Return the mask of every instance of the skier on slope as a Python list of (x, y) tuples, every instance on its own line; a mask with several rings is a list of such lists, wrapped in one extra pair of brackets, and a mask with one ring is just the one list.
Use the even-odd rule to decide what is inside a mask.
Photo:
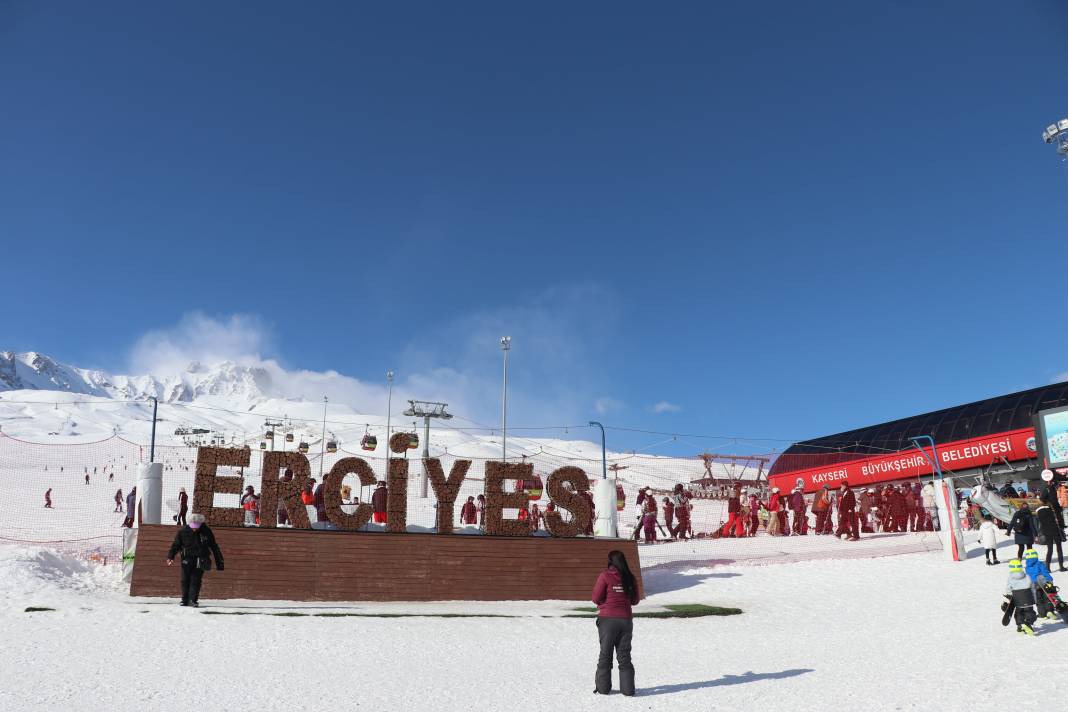
[(1036, 601), (1031, 580), (1025, 571), (1023, 563), (1018, 559), (1014, 559), (1008, 563), (1009, 573), (1004, 596), (1009, 600), (1002, 607), (1014, 606), (1014, 616), (1018, 633), (1034, 636), (1033, 626), (1038, 617), (1035, 611)]
[(49, 488), (44, 495), (45, 503), (44, 508), (53, 508), (53, 506), (51, 498), (52, 488)]
[(114, 497), (115, 507), (112, 513), (117, 513), (122, 511), (123, 494), (121, 488), (117, 490), (117, 491)]

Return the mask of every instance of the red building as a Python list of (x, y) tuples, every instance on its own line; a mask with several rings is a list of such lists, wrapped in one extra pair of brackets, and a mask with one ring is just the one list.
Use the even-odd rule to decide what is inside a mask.
[(1060, 383), (797, 443), (788, 448), (772, 465), (768, 477), (770, 484), (785, 491), (792, 490), (799, 480), (807, 493), (846, 480), (853, 487), (932, 475), (932, 465), (911, 442), (910, 437), (929, 435), (935, 439), (942, 471), (948, 476), (986, 474), (996, 481), (1037, 480), (1043, 467), (1037, 452), (1034, 416), (1038, 411), (1068, 405), (1068, 384)]

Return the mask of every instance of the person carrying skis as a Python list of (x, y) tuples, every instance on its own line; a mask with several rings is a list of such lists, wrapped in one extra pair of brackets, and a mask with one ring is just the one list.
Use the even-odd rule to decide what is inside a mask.
[(674, 504), (668, 497), (664, 497), (662, 501), (663, 513), (666, 529), (671, 537), (674, 538), (673, 530), (674, 510)]
[(979, 543), (985, 548), (986, 565), (996, 565), (1000, 563), (997, 558), (997, 527), (993, 522), (991, 516), (988, 514), (983, 517), (984, 520), (979, 528)]
[(1013, 559), (1008, 563), (1009, 572), (1005, 592), (1007, 603), (1003, 605), (1003, 610), (1008, 606), (1014, 606), (1014, 618), (1017, 625), (1017, 632), (1028, 635), (1034, 635), (1033, 626), (1038, 617), (1035, 611), (1036, 602), (1031, 580), (1026, 573), (1023, 563), (1018, 559)]

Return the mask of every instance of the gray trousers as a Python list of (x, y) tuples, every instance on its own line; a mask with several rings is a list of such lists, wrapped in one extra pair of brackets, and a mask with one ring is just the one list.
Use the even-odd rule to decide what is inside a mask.
[(631, 644), (633, 629), (633, 620), (626, 618), (597, 617), (597, 624), (600, 646), (600, 651), (595, 679), (595, 691), (600, 694), (610, 694), (612, 685), (611, 674), (613, 662), (613, 651), (618, 661), (620, 684), (620, 691), (625, 695), (633, 695), (635, 690), (634, 677), (634, 670), (631, 660)]

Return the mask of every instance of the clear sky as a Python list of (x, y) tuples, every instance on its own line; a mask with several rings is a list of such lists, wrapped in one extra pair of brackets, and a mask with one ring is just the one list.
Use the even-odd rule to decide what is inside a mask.
[[(499, 335), (512, 334), (512, 422), (583, 422), (590, 418), (654, 430), (785, 438), (816, 436), (1045, 383), (1068, 371), (1065, 286), (1068, 168), (1039, 137), (1045, 125), (1068, 114), (1068, 4), (1059, 0), (941, 2), (579, 3), (287, 3), (0, 2), (0, 349), (38, 350), (72, 364), (122, 371), (134, 368), (146, 334), (180, 342), (180, 353), (274, 357), (291, 369), (332, 370), (375, 384), (391, 366), (412, 391), (464, 399), (470, 417), (494, 417), (500, 368)], [(202, 321), (240, 338), (205, 345)]]

